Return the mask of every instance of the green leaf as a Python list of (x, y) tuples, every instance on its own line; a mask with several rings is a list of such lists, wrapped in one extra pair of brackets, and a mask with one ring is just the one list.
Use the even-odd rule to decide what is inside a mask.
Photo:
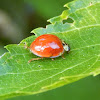
[[(52, 24), (47, 25), (46, 28), (38, 28), (32, 31), (33, 32), (35, 33), (35, 36), (32, 36), (25, 39), (20, 42), (20, 44), (15, 44), (9, 45), (5, 47), (9, 52), (5, 53), (0, 59), (0, 98), (5, 98), (22, 95), (35, 94), (42, 92), (62, 86), (66, 84), (71, 83), (85, 77), (90, 75), (94, 75), (94, 76), (100, 73), (100, 16), (100, 1), (98, 0), (76, 0), (65, 5), (65, 7), (68, 7), (69, 9), (64, 11), (61, 15), (48, 20)], [(54, 34), (56, 35), (70, 45), (71, 50), (69, 54), (65, 53), (64, 55), (66, 59), (62, 59), (61, 57), (56, 58), (53, 62), (50, 58), (31, 62), (32, 63), (28, 63), (29, 60), (33, 58), (37, 57), (30, 52), (30, 50), (25, 48), (25, 45), (30, 46), (31, 42), (38, 36), (42, 34)], [(75, 22), (71, 23), (64, 23), (64, 19), (66, 22), (67, 18), (70, 18)]]

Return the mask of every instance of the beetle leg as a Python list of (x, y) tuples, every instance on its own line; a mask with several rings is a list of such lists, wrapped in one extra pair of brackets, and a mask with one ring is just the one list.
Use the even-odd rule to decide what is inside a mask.
[(27, 62), (30, 63), (32, 61), (36, 60), (43, 59), (43, 57), (39, 58), (33, 58)]
[(65, 59), (64, 55), (62, 53), (62, 58)]
[(51, 58), (53, 62), (54, 59), (55, 58)]

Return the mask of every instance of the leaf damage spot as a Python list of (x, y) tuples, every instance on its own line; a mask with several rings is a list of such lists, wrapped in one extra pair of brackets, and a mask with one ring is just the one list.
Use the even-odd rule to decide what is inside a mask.
[(89, 2), (91, 3), (88, 5), (92, 6), (93, 4), (93, 2)]
[(63, 20), (63, 24), (67, 23), (71, 24), (75, 21), (71, 18), (67, 18), (67, 20)]

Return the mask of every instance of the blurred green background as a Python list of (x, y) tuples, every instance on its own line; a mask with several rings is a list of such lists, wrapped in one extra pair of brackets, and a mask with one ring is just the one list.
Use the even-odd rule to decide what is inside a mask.
[[(62, 6), (68, 2), (73, 1), (71, 0), (0, 0), (0, 55), (7, 51), (4, 48), (5, 45), (11, 44), (18, 43), (23, 39), (31, 35), (30, 32), (32, 29), (39, 27), (46, 27), (47, 23), (48, 24), (46, 20), (55, 16), (60, 15), (63, 10), (65, 9), (67, 9)], [(70, 84), (53, 90), (39, 94), (35, 95), (27, 96), (16, 97), (8, 100), (100, 100), (100, 77), (99, 75), (95, 77), (93, 77), (91, 76), (76, 82)]]

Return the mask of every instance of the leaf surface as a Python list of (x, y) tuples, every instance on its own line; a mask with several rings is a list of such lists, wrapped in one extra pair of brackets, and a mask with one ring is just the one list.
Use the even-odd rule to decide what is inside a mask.
[[(36, 36), (32, 36), (27, 38), (23, 40), (17, 45), (18, 44), (7, 45), (6, 48), (9, 52), (5, 53), (0, 59), (0, 98), (5, 98), (15, 96), (23, 95), (34, 94), (42, 92), (62, 86), (66, 84), (71, 83), (85, 77), (90, 75), (94, 75), (94, 76), (100, 73), (100, 1), (98, 0), (76, 0), (65, 5), (65, 7), (68, 7), (69, 9), (64, 11), (61, 15), (48, 20), (52, 24), (47, 25), (46, 28), (38, 28), (33, 30), (32, 32), (34, 32)], [(70, 49), (71, 49), (69, 54), (65, 53), (64, 55), (66, 59), (62, 59), (61, 57), (56, 58), (53, 62), (50, 58), (31, 62), (32, 63), (28, 63), (29, 60), (37, 57), (30, 52), (30, 50), (25, 48), (25, 45), (30, 46), (33, 40), (41, 34), (52, 34), (56, 35), (70, 45)], [(71, 23), (67, 23), (67, 18), (70, 18), (75, 22)], [(63, 21), (65, 20), (66, 22)]]

